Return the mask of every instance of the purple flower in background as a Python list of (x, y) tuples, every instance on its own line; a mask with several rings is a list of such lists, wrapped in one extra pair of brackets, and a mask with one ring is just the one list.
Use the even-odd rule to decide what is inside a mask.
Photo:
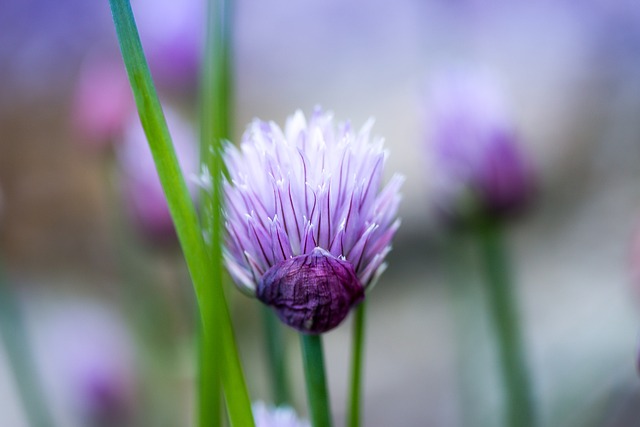
[(252, 406), (256, 427), (311, 427), (308, 421), (298, 418), (294, 410), (289, 407), (278, 407), (268, 406), (262, 402), (255, 402)]
[(83, 425), (128, 425), (135, 410), (138, 388), (135, 372), (135, 362), (133, 341), (125, 325), (115, 312), (100, 304), (89, 300), (80, 299), (55, 302), (40, 306), (36, 317), (35, 344), (44, 381), (53, 401), (70, 416), (83, 420)]
[(193, 88), (197, 82), (203, 47), (205, 15), (205, 0), (185, 0), (181, 1), (163, 0), (137, 0), (131, 3), (135, 13), (140, 35), (151, 70), (158, 85), (165, 88), (173, 88), (184, 89)]
[(383, 148), (383, 140), (370, 138), (371, 120), (356, 133), (348, 122), (334, 126), (332, 114), (317, 110), (308, 120), (300, 111), (288, 119), (284, 131), (273, 122), (254, 121), (245, 133), (240, 147), (229, 146), (226, 155), (230, 181), (225, 183), (227, 240), (226, 263), (231, 274), (241, 289), (272, 307), (283, 322), (300, 331), (315, 334), (327, 331), (337, 326), (347, 315), (351, 307), (364, 299), (364, 290), (372, 285), (385, 268), (384, 260), (391, 247), (390, 242), (399, 225), (396, 215), (402, 178), (396, 175), (381, 189), (382, 176), (387, 153)]
[(115, 57), (101, 54), (99, 55), (89, 55), (84, 61), (82, 65), (75, 90), (72, 112), (73, 126), (80, 136), (82, 141), (93, 146), (102, 147), (121, 137), (125, 123), (133, 112), (135, 105), (123, 63)]
[[(141, 38), (153, 77), (159, 91), (180, 98), (192, 96), (198, 80), (203, 46), (205, 2), (201, 0), (174, 1), (170, 0), (137, 0), (132, 2)], [(93, 48), (84, 60), (80, 69), (72, 107), (72, 124), (84, 143), (102, 147), (120, 138), (129, 117), (136, 108), (126, 72), (118, 51), (101, 47)], [(109, 44), (114, 47), (115, 43)]]
[(531, 166), (521, 148), (513, 122), (509, 117), (498, 84), (486, 74), (456, 70), (438, 77), (432, 83), (429, 102), (427, 139), (433, 167), (432, 181), (437, 205), (447, 219), (455, 221), (464, 220), (477, 214), (499, 216), (511, 214), (525, 206), (532, 196), (534, 183)]
[[(162, 240), (175, 235), (172, 219), (149, 146), (138, 116), (131, 116), (130, 124), (125, 131), (122, 142), (116, 146), (117, 158), (121, 172), (121, 181), (127, 210), (134, 221), (145, 234), (149, 237)], [(197, 138), (194, 130), (191, 125), (176, 112), (169, 108), (165, 107), (164, 112), (171, 133), (179, 163), (185, 176), (195, 176), (199, 168)], [(193, 200), (197, 195), (197, 184), (188, 179), (187, 184)]]

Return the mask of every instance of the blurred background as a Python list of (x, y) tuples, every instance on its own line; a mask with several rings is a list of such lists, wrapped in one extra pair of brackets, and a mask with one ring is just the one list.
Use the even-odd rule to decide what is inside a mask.
[[(370, 117), (376, 118), (373, 133), (384, 137), (390, 154), (386, 172), (406, 175), (400, 214), (403, 222), (388, 260), (389, 268), (369, 297), (366, 355), (364, 426), (456, 426), (462, 421), (455, 317), (443, 248), (443, 227), (434, 214), (425, 107), (431, 79), (449, 67), (489, 68), (503, 86), (515, 128), (536, 172), (536, 197), (526, 213), (509, 224), (508, 241), (534, 383), (543, 426), (640, 426), (640, 389), (636, 372), (640, 269), (640, 6), (630, 0), (512, 2), (442, 1), (236, 1), (235, 6), (235, 143), (254, 116), (282, 124), (298, 108), (309, 114), (317, 104), (359, 127)], [(37, 371), (59, 426), (107, 425), (166, 426), (187, 425), (193, 404), (195, 306), (188, 276), (163, 208), (133, 108), (106, 1), (60, 0), (54, 5), (44, 0), (4, 0), (0, 16), (0, 261), (11, 295), (17, 300)], [(132, 1), (140, 32), (169, 120), (186, 174), (196, 174), (198, 73), (203, 30), (203, 1)], [(463, 358), (475, 375), (477, 425), (497, 425), (501, 411), (489, 328), (480, 295), (468, 311), (474, 318)], [(236, 330), (252, 397), (270, 400), (257, 302), (230, 291)], [(344, 418), (349, 362), (349, 321), (325, 337), (332, 403), (338, 426)], [(27, 426), (6, 349), (0, 349), (0, 426)], [(298, 411), (306, 413), (297, 340), (290, 336), (291, 369)], [(471, 266), (470, 281), (479, 281)]]

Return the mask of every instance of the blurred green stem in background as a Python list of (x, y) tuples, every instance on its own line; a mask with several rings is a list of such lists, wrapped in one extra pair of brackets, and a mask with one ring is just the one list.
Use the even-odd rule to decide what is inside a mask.
[(277, 317), (270, 307), (261, 304), (262, 308), (264, 329), (264, 336), (271, 377), (271, 381), (274, 403), (278, 406), (284, 405), (293, 406), (293, 402), (291, 400), (289, 382), (287, 371), (287, 349), (285, 332), (283, 324)]
[(33, 356), (21, 310), (18, 302), (6, 279), (2, 265), (0, 265), (0, 333), (9, 364), (14, 375), (17, 388), (28, 424), (32, 427), (50, 427), (55, 425), (42, 387), (41, 380)]
[(497, 221), (487, 220), (477, 223), (476, 234), (479, 244), (485, 275), (486, 290), (492, 323), (498, 348), (499, 360), (499, 366), (502, 371), (503, 395), (506, 400), (505, 415), (506, 425), (510, 427), (534, 427), (536, 423), (536, 418), (532, 388), (526, 361), (526, 357), (520, 323), (518, 306), (513, 285), (511, 281), (508, 261), (504, 246), (502, 232), (502, 224)]
[[(201, 368), (200, 393), (207, 392), (214, 396), (219, 383), (217, 367), (202, 365), (220, 363), (219, 373), (225, 395), (229, 417), (233, 426), (250, 427), (254, 425), (249, 398), (233, 332), (230, 315), (221, 281), (222, 273), (221, 248), (213, 235), (208, 236), (212, 242), (211, 247), (218, 246), (213, 254), (208, 252), (195, 208), (192, 202), (179, 166), (167, 126), (142, 48), (129, 0), (109, 0), (118, 39), (142, 124), (146, 134), (182, 249), (194, 286), (200, 312), (202, 340)], [(204, 405), (216, 404), (209, 395), (199, 398), (199, 426), (206, 427), (221, 425), (221, 420), (215, 417), (220, 411), (204, 409)], [(212, 170), (213, 189), (219, 186), (220, 170)], [(214, 150), (213, 157), (220, 163), (220, 152)], [(220, 231), (219, 226), (213, 218), (214, 228)], [(220, 212), (219, 203), (213, 211)]]
[[(204, 242), (210, 255), (214, 276), (213, 286), (222, 287), (224, 282), (223, 277), (222, 251), (223, 239), (223, 220), (221, 208), (224, 200), (222, 186), (224, 164), (223, 159), (224, 141), (232, 139), (232, 78), (231, 31), (233, 18), (231, 0), (209, 0), (207, 4), (206, 23), (206, 34), (203, 69), (201, 75), (199, 103), (200, 125), (200, 156), (201, 172), (210, 174), (211, 187), (203, 189), (200, 194), (201, 218), (202, 229), (206, 238)], [(200, 351), (200, 383), (199, 412), (200, 426), (219, 425), (222, 415), (222, 398), (220, 384), (222, 362), (219, 358), (220, 352), (215, 350), (216, 343), (207, 340), (222, 342), (216, 331), (209, 336), (201, 334)]]
[(443, 245), (446, 288), (449, 293), (449, 299), (453, 319), (456, 357), (456, 374), (458, 403), (459, 425), (466, 427), (477, 427), (485, 425), (482, 408), (486, 406), (486, 399), (483, 399), (487, 386), (486, 369), (482, 362), (488, 362), (478, 347), (483, 341), (485, 331), (481, 328), (484, 306), (482, 302), (481, 288), (476, 287), (477, 283), (473, 282), (466, 235), (462, 233), (450, 233)]
[(175, 313), (169, 312), (171, 302), (175, 305), (175, 301), (170, 298), (163, 286), (158, 286), (160, 278), (155, 269), (156, 264), (123, 215), (125, 211), (121, 197), (112, 190), (120, 183), (115, 182), (117, 174), (113, 162), (109, 161), (105, 172), (105, 182), (110, 182), (109, 205), (112, 209), (111, 215), (113, 219), (113, 237), (119, 273), (122, 280), (122, 298), (127, 316), (135, 329), (138, 353), (141, 361), (140, 368), (145, 387), (145, 392), (141, 400), (146, 420), (155, 427), (176, 426), (181, 415), (179, 399), (167, 399), (168, 393), (174, 393), (175, 379), (167, 388), (167, 370), (176, 369), (179, 344), (176, 334)]
[(322, 339), (322, 335), (309, 335), (300, 333), (300, 335), (305, 376), (310, 419), (312, 427), (329, 427), (332, 425), (329, 399), (325, 373)]
[(362, 397), (362, 380), (364, 349), (365, 321), (366, 317), (366, 301), (362, 301), (355, 309), (353, 322), (352, 341), (352, 358), (351, 371), (350, 398), (347, 416), (347, 421), (346, 425), (350, 427), (358, 427), (361, 425)]

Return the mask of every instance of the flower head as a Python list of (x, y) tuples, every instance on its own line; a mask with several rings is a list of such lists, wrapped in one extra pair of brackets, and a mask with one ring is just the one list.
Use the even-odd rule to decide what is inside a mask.
[(533, 191), (533, 178), (532, 169), (520, 146), (513, 122), (508, 116), (499, 86), (487, 74), (466, 72), (458, 70), (442, 76), (434, 80), (430, 95), (429, 110), (428, 142), (433, 161), (434, 176), (432, 180), (438, 206), (446, 218), (454, 221), (467, 219), (472, 215), (483, 214), (500, 216), (512, 213), (523, 207), (529, 200)]
[(230, 146), (225, 154), (230, 180), (225, 183), (227, 240), (226, 261), (230, 272), (241, 289), (273, 307), (285, 323), (305, 333), (322, 333), (338, 325), (346, 316), (352, 306), (362, 300), (366, 288), (371, 286), (385, 267), (384, 258), (390, 250), (390, 242), (399, 225), (396, 215), (402, 178), (397, 175), (381, 190), (383, 168), (387, 156), (382, 139), (370, 139), (371, 120), (356, 133), (347, 122), (334, 126), (332, 114), (317, 110), (308, 120), (300, 111), (291, 116), (283, 130), (273, 122), (254, 121), (245, 133), (240, 148)]

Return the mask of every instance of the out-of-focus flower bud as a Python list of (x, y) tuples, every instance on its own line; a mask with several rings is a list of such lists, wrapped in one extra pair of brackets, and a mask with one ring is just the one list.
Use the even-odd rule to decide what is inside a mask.
[(427, 137), (428, 151), (432, 161), (431, 182), (437, 207), (446, 220), (456, 223), (465, 222), (479, 215), (502, 217), (518, 212), (530, 201), (534, 187), (534, 181), (531, 164), (519, 144), (519, 138), (513, 122), (508, 113), (499, 85), (486, 73), (455, 70), (439, 76), (432, 81), (428, 102), (427, 125)]

